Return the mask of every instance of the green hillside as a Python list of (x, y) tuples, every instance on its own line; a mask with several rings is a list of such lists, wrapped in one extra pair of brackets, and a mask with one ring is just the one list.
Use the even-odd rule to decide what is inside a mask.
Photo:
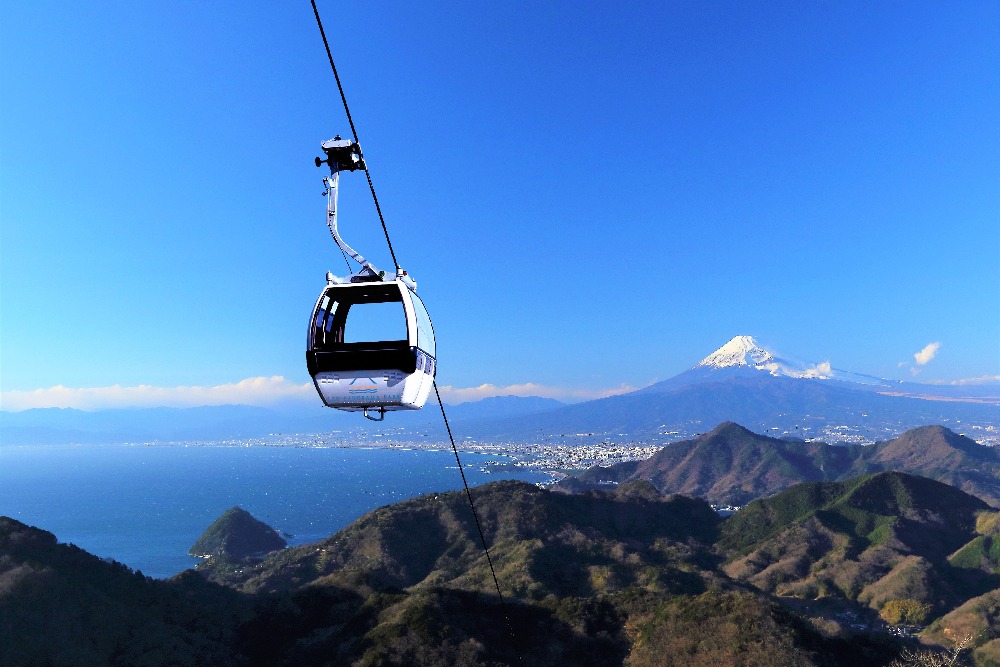
[(891, 472), (860, 477), (842, 482), (801, 484), (767, 499), (754, 501), (722, 523), (718, 544), (730, 558), (723, 568), (729, 575), (769, 593), (808, 600), (834, 597), (868, 606), (892, 622), (899, 622), (898, 610), (903, 602), (920, 611), (905, 617), (917, 625), (1000, 583), (992, 573), (963, 570), (955, 562), (955, 551), (969, 550), (982, 516), (989, 508), (984, 502), (950, 486), (917, 476)]

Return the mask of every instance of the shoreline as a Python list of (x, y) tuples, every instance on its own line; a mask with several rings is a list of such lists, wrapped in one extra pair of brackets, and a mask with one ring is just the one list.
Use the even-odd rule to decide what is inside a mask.
[[(480, 443), (467, 441), (456, 447), (459, 454), (484, 455), (506, 460), (472, 464), (488, 474), (497, 469), (518, 468), (548, 476), (549, 481), (541, 483), (547, 486), (572, 474), (598, 465), (604, 467), (623, 462), (649, 458), (663, 447), (639, 443), (613, 443), (605, 441), (595, 444), (492, 443)], [(32, 449), (138, 447), (161, 448), (259, 448), (338, 449), (388, 451), (418, 451), (452, 453), (449, 443), (375, 440), (349, 441), (340, 433), (319, 434), (276, 434), (255, 438), (212, 440), (119, 442), (115, 443), (76, 443), (41, 445), (4, 445), (4, 447)]]

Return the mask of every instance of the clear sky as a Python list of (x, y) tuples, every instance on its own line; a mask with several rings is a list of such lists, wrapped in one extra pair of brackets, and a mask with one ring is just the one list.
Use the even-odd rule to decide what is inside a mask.
[[(498, 393), (542, 394), (573, 401), (642, 386), (683, 371), (736, 335), (750, 334), (771, 350), (852, 371), (892, 378), (950, 382), (1000, 376), (1000, 2), (843, 2), (320, 2), (319, 6), (400, 263), (416, 278), (438, 333), (439, 381), (451, 401)], [(321, 173), (311, 163), (321, 141), (349, 131), (308, 0), (293, 2), (5, 2), (0, 7), (0, 395), (4, 408), (268, 400), (276, 396), (309, 396), (303, 344), (310, 310), (328, 271), (346, 268), (325, 228)], [(382, 268), (392, 267), (361, 172), (342, 177), (341, 224), (345, 239)]]

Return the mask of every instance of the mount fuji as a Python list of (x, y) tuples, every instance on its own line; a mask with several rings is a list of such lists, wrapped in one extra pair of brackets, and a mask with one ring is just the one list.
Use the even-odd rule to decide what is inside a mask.
[(569, 444), (587, 442), (672, 441), (705, 433), (721, 422), (734, 421), (756, 432), (777, 436), (839, 443), (869, 443), (894, 437), (909, 429), (938, 423), (986, 442), (996, 442), (1000, 427), (1000, 386), (994, 385), (974, 389), (893, 381), (833, 368), (829, 362), (807, 363), (765, 349), (750, 336), (740, 335), (730, 340), (691, 368), (671, 378), (630, 393), (552, 409), (513, 419), (463, 424), (464, 428), (477, 436), (542, 441), (562, 440)]
[(829, 361), (808, 363), (770, 351), (761, 346), (752, 336), (741, 335), (735, 337), (691, 368), (669, 379), (639, 390), (643, 392), (667, 390), (688, 385), (739, 377), (758, 378), (765, 374), (774, 377), (821, 380), (828, 384), (858, 391), (872, 391), (886, 395), (933, 400), (971, 402), (1000, 406), (1000, 384), (966, 385), (934, 385), (880, 378), (832, 367)]
[(742, 335), (735, 337), (690, 369), (674, 377), (646, 388), (640, 391), (659, 390), (707, 381), (717, 381), (725, 378), (742, 377), (759, 377), (763, 372), (773, 377), (784, 377), (802, 379), (834, 380), (876, 387), (891, 387), (898, 383), (875, 377), (832, 368), (829, 361), (809, 363), (779, 355), (760, 346), (752, 336)]
[(784, 375), (795, 377), (822, 377), (830, 372), (829, 363), (816, 365), (807, 369), (801, 364), (793, 364), (776, 356), (759, 346), (752, 336), (737, 336), (701, 361), (695, 368), (719, 369), (728, 368), (751, 367), (757, 370), (764, 370), (775, 376)]

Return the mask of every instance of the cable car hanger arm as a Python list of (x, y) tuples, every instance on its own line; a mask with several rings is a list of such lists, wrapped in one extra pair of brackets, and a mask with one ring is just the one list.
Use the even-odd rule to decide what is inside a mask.
[[(361, 265), (362, 269), (355, 275), (363, 279), (384, 279), (385, 272), (381, 271), (345, 242), (340, 235), (337, 222), (337, 211), (340, 171), (367, 170), (359, 144), (347, 139), (343, 139), (338, 135), (333, 139), (323, 142), (322, 149), (327, 156), (325, 160), (317, 157), (314, 162), (317, 167), (327, 163), (331, 173), (330, 177), (324, 177), (327, 199), (327, 225), (335, 242), (342, 251), (349, 255)], [(396, 264), (396, 278), (416, 292), (416, 283)], [(334, 278), (331, 273), (327, 279)]]
[(333, 139), (323, 142), (322, 148), (326, 154), (326, 159), (314, 158), (317, 168), (325, 163), (329, 166), (330, 176), (323, 178), (327, 197), (327, 225), (334, 240), (338, 247), (360, 264), (362, 268), (358, 275), (370, 278), (382, 279), (384, 272), (379, 270), (344, 241), (340, 236), (337, 221), (337, 209), (339, 190), (339, 174), (341, 170), (353, 171), (366, 168), (358, 143), (343, 139), (338, 135)]

